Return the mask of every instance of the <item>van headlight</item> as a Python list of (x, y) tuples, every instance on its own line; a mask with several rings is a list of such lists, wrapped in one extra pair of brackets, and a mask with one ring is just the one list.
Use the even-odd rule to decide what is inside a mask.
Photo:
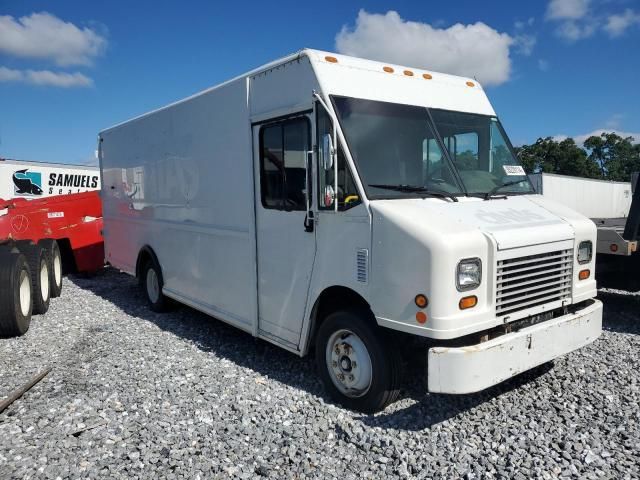
[(593, 249), (591, 241), (584, 241), (579, 244), (577, 259), (580, 264), (585, 264), (590, 262), (592, 258)]
[(458, 291), (464, 291), (476, 288), (480, 285), (481, 281), (482, 268), (481, 267), (481, 260), (478, 258), (471, 258), (467, 259), (464, 259), (459, 262), (457, 266), (456, 284)]

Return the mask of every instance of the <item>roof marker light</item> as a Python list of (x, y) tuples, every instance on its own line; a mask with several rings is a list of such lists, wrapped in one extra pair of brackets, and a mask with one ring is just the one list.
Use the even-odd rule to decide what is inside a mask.
[(431, 74), (425, 73), (422, 76), (423, 78), (427, 80), (431, 80), (433, 78)]
[(404, 72), (403, 72), (405, 76), (412, 76), (415, 74), (412, 71), (408, 70), (404, 70)]
[(476, 85), (473, 82), (469, 81), (468, 82), (467, 80), (466, 85), (470, 87), (474, 87)]
[(325, 56), (325, 60), (330, 63), (338, 63), (338, 59), (332, 56)]
[(388, 66), (384, 66), (383, 69), (385, 72), (389, 73), (393, 73), (394, 71), (394, 69)]

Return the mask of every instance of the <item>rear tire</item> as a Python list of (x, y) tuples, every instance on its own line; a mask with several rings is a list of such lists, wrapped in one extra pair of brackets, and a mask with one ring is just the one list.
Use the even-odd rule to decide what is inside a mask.
[(160, 313), (171, 310), (171, 300), (162, 294), (162, 289), (164, 284), (161, 269), (155, 258), (149, 258), (145, 263), (141, 271), (140, 283), (147, 299), (149, 306), (152, 311)]
[(49, 279), (50, 298), (56, 298), (60, 296), (62, 291), (62, 281), (63, 277), (62, 258), (61, 252), (57, 241), (52, 239), (46, 239), (39, 242), (43, 249), (44, 248), (47, 253), (49, 261)]
[(31, 273), (32, 295), (33, 303), (32, 314), (34, 315), (47, 313), (50, 303), (50, 279), (49, 270), (50, 260), (47, 252), (41, 245), (25, 242), (19, 242), (18, 247), (20, 251), (26, 258)]
[(345, 310), (330, 314), (321, 324), (316, 337), (316, 361), (319, 374), (330, 396), (339, 403), (350, 409), (370, 413), (374, 413), (383, 409), (398, 398), (400, 379), (400, 359), (395, 343), (390, 335), (382, 335), (381, 329), (375, 323), (370, 312)]
[(31, 278), (28, 264), (23, 254), (13, 251), (0, 252), (0, 336), (18, 336), (24, 334), (29, 328), (33, 306)]

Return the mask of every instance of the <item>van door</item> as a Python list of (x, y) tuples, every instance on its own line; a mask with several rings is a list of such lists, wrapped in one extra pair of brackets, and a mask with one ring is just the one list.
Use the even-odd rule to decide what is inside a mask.
[(257, 241), (259, 334), (268, 336), (297, 349), (305, 313), (308, 292), (316, 250), (315, 232), (313, 228), (306, 228), (307, 198), (313, 199), (313, 195), (307, 196), (307, 184), (311, 188), (312, 182), (307, 179), (307, 167), (312, 168), (307, 156), (311, 150), (312, 138), (310, 118), (304, 114), (253, 126), (254, 151), (256, 174), (256, 229)]

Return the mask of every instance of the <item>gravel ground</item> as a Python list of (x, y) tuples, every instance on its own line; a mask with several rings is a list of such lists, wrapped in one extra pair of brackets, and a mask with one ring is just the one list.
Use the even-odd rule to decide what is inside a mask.
[(311, 359), (304, 360), (185, 307), (164, 315), (148, 312), (133, 279), (110, 269), (92, 278), (66, 278), (62, 298), (54, 300), (48, 315), (35, 317), (29, 333), (20, 339), (0, 339), (0, 398), (48, 365), (53, 372), (0, 415), (0, 478), (228, 478), (378, 478), (389, 477), (446, 478), (638, 478), (640, 453), (640, 295), (608, 289), (600, 294), (605, 302), (605, 331), (598, 341), (586, 348), (480, 394), (465, 396), (425, 395), (422, 381), (407, 381), (401, 400), (375, 416), (361, 415), (332, 405), (324, 394)]

